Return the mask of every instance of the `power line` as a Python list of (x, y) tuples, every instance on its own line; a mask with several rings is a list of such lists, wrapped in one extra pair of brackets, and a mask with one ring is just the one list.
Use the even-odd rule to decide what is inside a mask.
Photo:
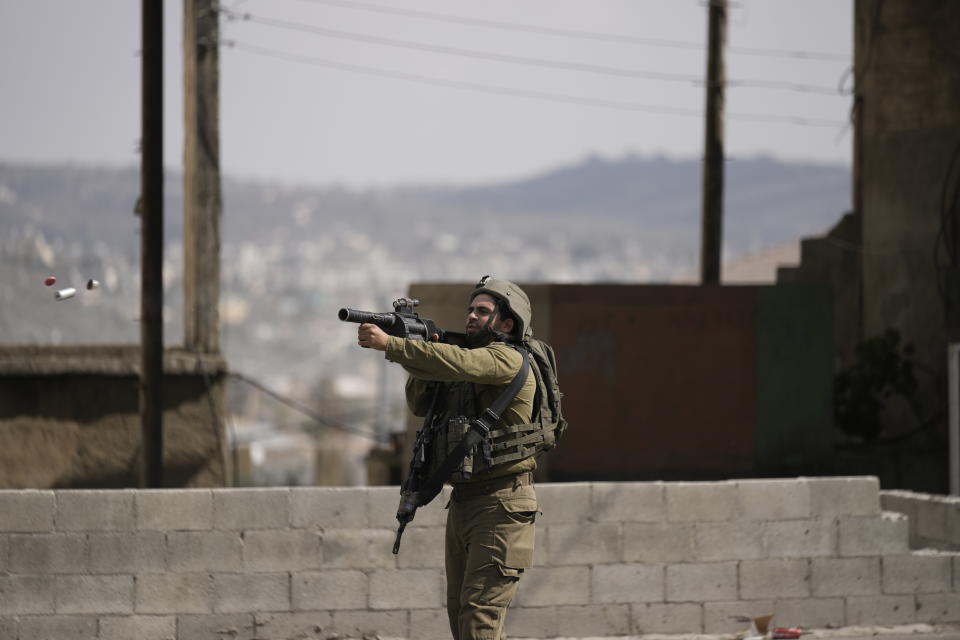
[[(333, 29), (291, 21), (258, 16), (250, 13), (238, 13), (220, 9), (224, 14), (235, 19), (239, 19), (266, 26), (297, 31), (324, 37), (355, 41), (385, 46), (423, 51), (492, 61), (631, 78), (639, 78), (704, 85), (702, 76), (651, 71), (627, 69), (598, 65), (561, 61), (436, 45)], [(727, 82), (727, 86), (796, 91), (843, 97), (835, 87), (812, 85), (783, 81), (732, 79)]]
[[(443, 79), (402, 72), (386, 70), (287, 53), (231, 40), (224, 40), (221, 44), (238, 50), (273, 58), (343, 71), (437, 86), (555, 102), (630, 111), (702, 118), (702, 110), (652, 105), (590, 98), (525, 90), (493, 85)], [(844, 125), (844, 121), (781, 115), (727, 113), (726, 118), (733, 120), (789, 124), (798, 126), (839, 127)]]
[(299, 402), (269, 388), (262, 383), (250, 377), (238, 372), (229, 372), (228, 375), (252, 386), (272, 397), (283, 404), (325, 426), (371, 439), (376, 440), (377, 436), (369, 432), (343, 424), (320, 414)]
[[(310, 2), (357, 10), (491, 28), (556, 36), (588, 39), (602, 41), (693, 50), (706, 50), (705, 45), (693, 42), (566, 29), (485, 19), (471, 18), (441, 13), (410, 9), (389, 7), (350, 0), (305, 0)], [(732, 54), (814, 60), (848, 61), (851, 55), (825, 52), (744, 47), (728, 47), (727, 51)]]

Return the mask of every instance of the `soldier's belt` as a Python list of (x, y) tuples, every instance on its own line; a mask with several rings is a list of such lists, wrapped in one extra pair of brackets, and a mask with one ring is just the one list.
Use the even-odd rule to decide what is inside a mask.
[(532, 472), (525, 472), (517, 475), (512, 475), (494, 478), (484, 481), (464, 483), (455, 485), (453, 490), (452, 497), (455, 501), (479, 496), (490, 495), (498, 491), (520, 486), (528, 486), (533, 484)]

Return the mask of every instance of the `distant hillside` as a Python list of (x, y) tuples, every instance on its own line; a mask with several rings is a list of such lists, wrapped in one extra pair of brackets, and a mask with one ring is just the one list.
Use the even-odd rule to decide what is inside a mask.
[[(534, 234), (538, 225), (588, 223), (588, 229), (619, 228), (660, 238), (666, 235), (690, 237), (694, 245), (699, 232), (701, 164), (692, 160), (645, 159), (631, 156), (614, 161), (593, 157), (581, 163), (512, 182), (457, 188), (429, 187), (360, 191), (318, 187), (293, 187), (224, 178), (224, 238), (226, 242), (262, 241), (266, 238), (295, 241), (339, 225), (400, 231), (421, 220), (440, 221), (445, 229), (502, 226)], [(51, 237), (135, 247), (138, 222), (133, 210), (140, 175), (135, 168), (115, 169), (72, 166), (32, 167), (0, 163), (0, 232), (29, 224)], [(850, 172), (844, 167), (786, 163), (760, 158), (729, 162), (726, 169), (724, 234), (726, 250), (736, 255), (823, 231), (849, 207)], [(167, 240), (176, 242), (182, 234), (182, 181), (178, 173), (168, 172), (165, 191), (166, 232)]]

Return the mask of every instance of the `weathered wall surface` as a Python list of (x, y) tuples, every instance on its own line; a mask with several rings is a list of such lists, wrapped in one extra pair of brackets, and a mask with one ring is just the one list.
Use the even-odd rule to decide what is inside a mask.
[[(134, 346), (56, 347), (0, 346), (0, 488), (97, 488), (137, 486), (139, 478), (141, 423), (139, 411), (139, 348)], [(223, 422), (225, 413), (223, 360), (179, 350), (166, 351), (164, 369), (165, 483), (169, 486), (224, 486), (225, 466)]]
[[(891, 327), (899, 330), (906, 341), (916, 344), (918, 361), (937, 374), (945, 372), (948, 329), (945, 319), (943, 295), (952, 295), (957, 303), (958, 279), (938, 286), (934, 256), (940, 233), (944, 190), (956, 176), (947, 177), (951, 161), (960, 150), (960, 76), (957, 44), (960, 40), (960, 3), (944, 0), (857, 0), (856, 5), (856, 51), (855, 56), (859, 162), (862, 188), (863, 278), (863, 337), (878, 336)], [(931, 375), (920, 378), (928, 415), (943, 408), (942, 392)], [(916, 420), (904, 412), (898, 430), (906, 431), (914, 427)], [(939, 264), (947, 260), (941, 247)]]
[[(337, 633), (359, 637), (365, 633), (424, 640), (447, 638), (442, 563), (444, 496), (422, 510), (406, 532), (399, 556), (392, 555), (397, 487), (374, 488), (210, 489), (151, 491), (0, 491), (0, 638), (123, 639), (155, 640), (327, 638)], [(960, 622), (960, 553), (908, 551), (906, 517), (881, 512), (875, 477), (729, 481), (714, 483), (603, 483), (541, 484), (537, 488), (543, 512), (539, 520), (535, 567), (526, 574), (507, 621), (512, 637), (605, 636), (661, 632), (723, 632), (743, 630), (731, 616), (775, 614), (777, 623), (809, 627)]]
[[(532, 299), (534, 335), (551, 343), (557, 354), (564, 415), (571, 424), (561, 446), (539, 460), (549, 466), (546, 476), (553, 480), (710, 480), (734, 477), (832, 473), (832, 319), (827, 285), (734, 286), (716, 287), (653, 285), (588, 285), (552, 284), (524, 286)], [(409, 295), (421, 300), (420, 313), (446, 328), (462, 331), (471, 284), (412, 284)], [(421, 421), (412, 419), (407, 428), (410, 443)]]
[(911, 548), (933, 548), (960, 551), (960, 496), (946, 496), (898, 490), (881, 492), (881, 505), (884, 510), (902, 513), (908, 517), (910, 534), (909, 538)]

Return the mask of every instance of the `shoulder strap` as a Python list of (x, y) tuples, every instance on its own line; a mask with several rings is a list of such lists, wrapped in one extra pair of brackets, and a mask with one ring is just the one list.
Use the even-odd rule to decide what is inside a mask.
[(459, 466), (467, 455), (476, 445), (489, 436), (490, 431), (513, 400), (524, 384), (529, 373), (529, 357), (527, 351), (521, 351), (523, 359), (520, 369), (513, 379), (488, 408), (477, 418), (471, 421), (471, 426), (456, 448), (446, 456), (436, 471), (421, 486), (418, 497), (419, 506), (427, 505), (442, 489), (443, 485)]

